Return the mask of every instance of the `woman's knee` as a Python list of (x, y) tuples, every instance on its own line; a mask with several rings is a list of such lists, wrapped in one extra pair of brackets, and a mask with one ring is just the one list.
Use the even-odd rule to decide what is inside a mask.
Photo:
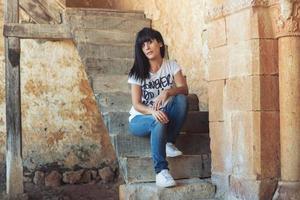
[(188, 100), (187, 96), (182, 94), (179, 94), (175, 96), (175, 101), (177, 105), (181, 108), (181, 110), (185, 112), (188, 108)]

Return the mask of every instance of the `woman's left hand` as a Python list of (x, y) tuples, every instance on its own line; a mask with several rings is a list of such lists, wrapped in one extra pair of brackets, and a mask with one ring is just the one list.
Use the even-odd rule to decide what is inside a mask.
[(153, 109), (155, 110), (159, 110), (164, 103), (165, 103), (169, 96), (167, 90), (165, 90), (161, 92), (160, 95), (157, 96), (153, 105)]

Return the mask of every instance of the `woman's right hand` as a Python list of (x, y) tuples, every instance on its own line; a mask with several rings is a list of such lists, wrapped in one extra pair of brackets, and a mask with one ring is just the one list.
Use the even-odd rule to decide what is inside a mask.
[(168, 115), (167, 117), (166, 113), (160, 110), (152, 110), (152, 114), (155, 118), (155, 119), (163, 124), (165, 124), (169, 122)]

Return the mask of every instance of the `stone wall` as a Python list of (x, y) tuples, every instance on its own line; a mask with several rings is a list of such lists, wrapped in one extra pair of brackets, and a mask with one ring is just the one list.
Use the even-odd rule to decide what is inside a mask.
[(270, 1), (251, 1), (245, 0), (238, 3), (229, 0), (222, 3), (212, 4), (206, 17), (209, 24), (208, 29), (209, 36), (208, 41), (210, 51), (209, 68), (209, 113), (212, 159), (212, 179), (218, 188), (218, 195), (231, 199), (271, 199), (275, 191), (280, 174), (279, 93), (278, 64), (278, 42), (275, 36), (275, 25), (278, 5), (268, 4)]
[[(29, 173), (46, 166), (51, 169), (51, 165), (61, 169), (86, 168), (98, 169), (108, 166), (115, 167), (116, 158), (101, 116), (98, 110), (93, 92), (89, 85), (86, 73), (75, 46), (72, 41), (21, 40), (21, 99), (22, 121), (23, 145), (23, 159), (25, 172)], [(0, 163), (5, 164), (5, 143), (6, 139), (5, 116), (5, 74), (3, 37), (0, 37), (0, 57), (1, 63), (0, 78)], [(1, 21), (1, 29), (3, 26), (3, 12), (0, 13)], [(0, 6), (3, 11), (3, 4), (1, 0)], [(26, 20), (25, 16), (22, 20)]]

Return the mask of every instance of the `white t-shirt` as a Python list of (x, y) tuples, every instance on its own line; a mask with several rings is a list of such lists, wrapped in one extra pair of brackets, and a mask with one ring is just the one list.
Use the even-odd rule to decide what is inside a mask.
[[(177, 61), (169, 60), (163, 60), (163, 62), (161, 68), (155, 73), (151, 73), (150, 71), (150, 77), (147, 79), (143, 81), (138, 80), (133, 77), (129, 77), (128, 82), (128, 83), (133, 84), (135, 84), (141, 86), (142, 92), (142, 103), (147, 106), (152, 106), (154, 103), (155, 99), (163, 90), (171, 88), (175, 86), (174, 81), (174, 75), (181, 70), (180, 66), (175, 62)], [(132, 107), (129, 113), (130, 113), (129, 121), (130, 121), (137, 115), (143, 115), (143, 114), (135, 110), (133, 106)], [(162, 106), (165, 106), (167, 102), (164, 102), (166, 103)]]

